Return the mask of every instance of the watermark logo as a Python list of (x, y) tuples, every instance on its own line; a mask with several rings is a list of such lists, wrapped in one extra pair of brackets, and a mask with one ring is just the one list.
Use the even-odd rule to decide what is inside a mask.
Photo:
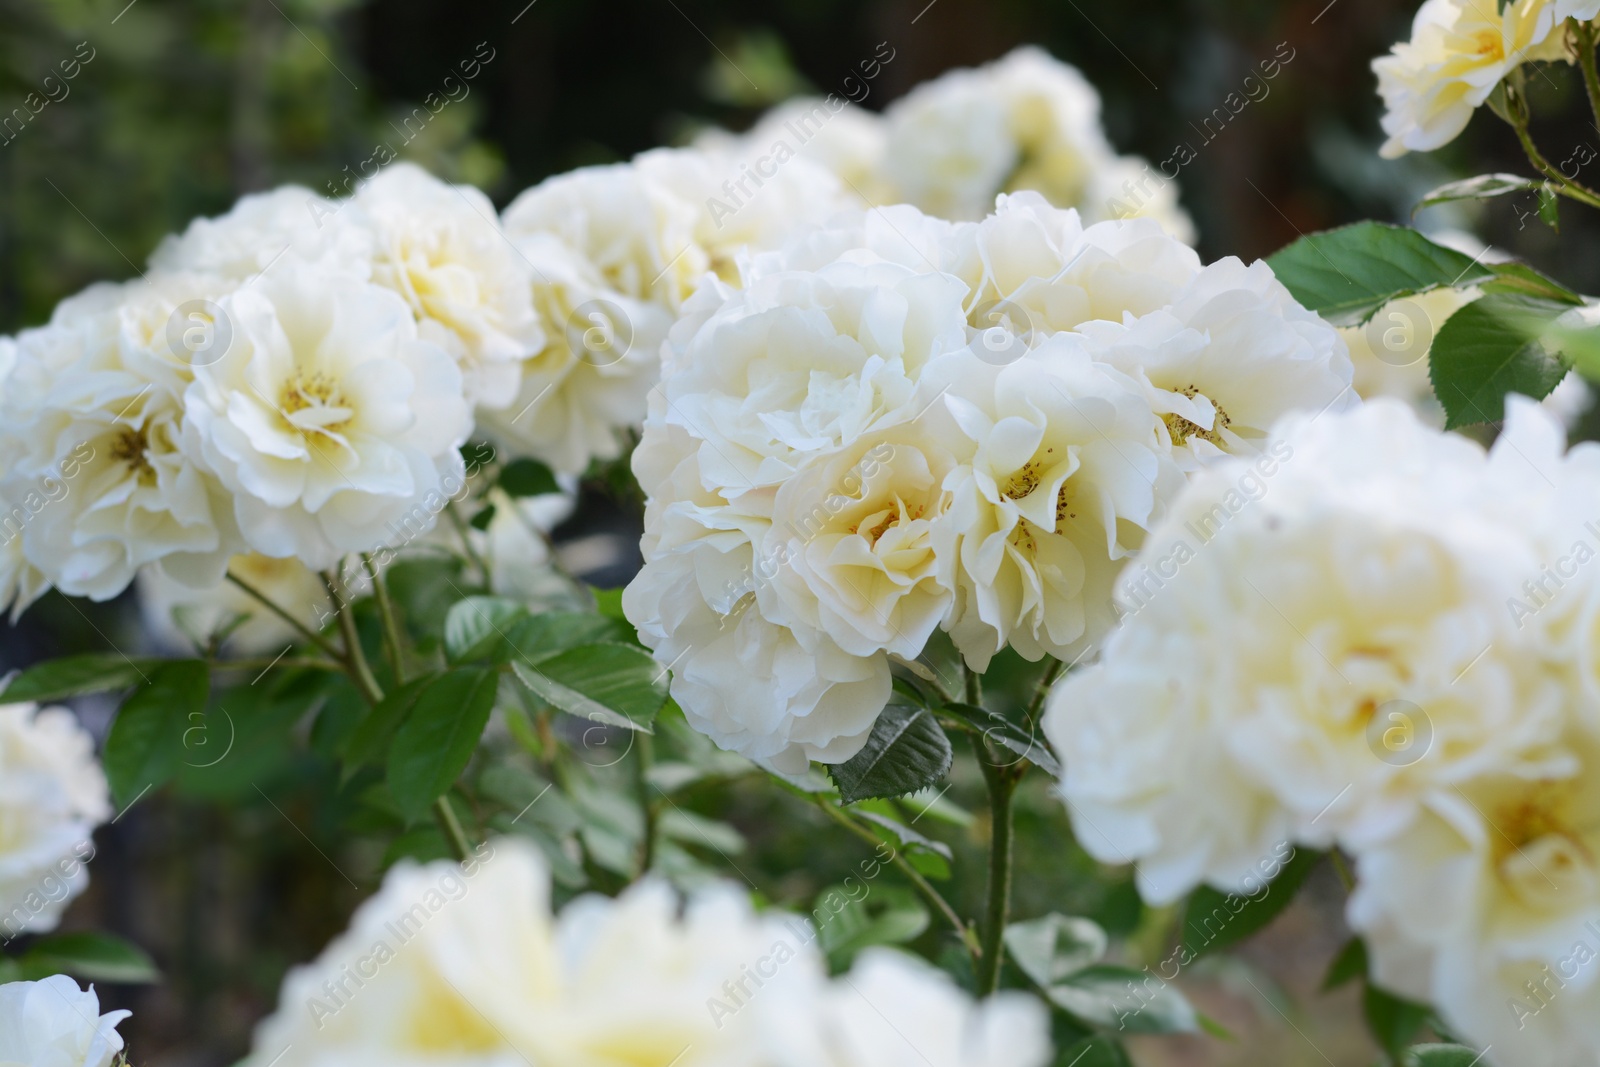
[(232, 347), (233, 328), (230, 316), (217, 304), (209, 300), (197, 299), (185, 302), (173, 310), (166, 323), (165, 332), (169, 350), (187, 360), (192, 367), (204, 367), (214, 365), (226, 356)]

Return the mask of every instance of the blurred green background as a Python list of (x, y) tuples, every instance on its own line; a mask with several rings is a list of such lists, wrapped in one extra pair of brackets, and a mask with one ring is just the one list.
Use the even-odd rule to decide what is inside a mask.
[[(132, 277), (159, 239), (197, 215), (222, 213), (239, 194), (291, 181), (336, 194), (381, 144), (449, 179), (478, 184), (500, 204), (546, 175), (685, 139), (705, 123), (745, 128), (765, 106), (806, 88), (829, 92), (883, 41), (896, 50), (864, 104), (879, 109), (923, 79), (1035, 42), (1082, 69), (1104, 94), (1106, 126), (1116, 147), (1160, 161), (1186, 140), (1200, 149), (1179, 179), (1206, 257), (1261, 257), (1302, 233), (1367, 216), (1404, 222), (1424, 191), (1451, 178), (1495, 170), (1528, 171), (1510, 132), (1485, 113), (1448, 151), (1388, 163), (1377, 158), (1379, 107), (1368, 62), (1409, 31), (1410, 0), (1162, 0), (1112, 5), (1065, 0), (622, 0), (602, 4), (565, 0), (0, 0), (0, 332), (43, 322), (57, 300), (97, 280)], [(227, 1064), (246, 1050), (251, 1023), (272, 1006), (284, 966), (315, 954), (375, 883), (383, 858), (350, 843), (313, 738), (268, 760), (275, 802), (236, 788), (218, 805), (201, 795), (153, 797), (101, 835), (90, 894), (71, 909), (68, 926), (114, 928), (149, 948), (168, 975), (160, 988), (103, 988), (111, 1003), (138, 1011), (124, 1027), (137, 1065)], [(1372, 1061), (1351, 994), (1318, 996), (1317, 979), (1340, 943), (1340, 886), (1323, 868), (1304, 899), (1242, 953), (1243, 961), (1195, 969), (1185, 986), (1237, 1039), (1143, 1040), (1134, 1050), (1140, 1064), (1352, 1064)], [(1023, 812), (1019, 916), (1056, 909), (1094, 914), (1123, 939), (1127, 959), (1159, 959), (1172, 917), (1142, 910), (1122, 873), (1099, 871), (1066, 840), (1064, 815), (1036, 779)], [(799, 907), (871, 852), (780, 794), (747, 782), (706, 791), (695, 809), (734, 821), (748, 844), (740, 864), (769, 898)], [(1600, 291), (1599, 227), (1569, 208), (1559, 238), (1534, 218), (1532, 198), (1506, 198), (1478, 208), (1430, 208), (1425, 225), (1468, 229), (1585, 291)], [(130, 604), (72, 605), (52, 595), (0, 636), (0, 669), (139, 637)], [(1530, 83), (1546, 155), (1559, 161), (1600, 135), (1586, 119), (1576, 78), (1561, 69)], [(1284, 44), (1294, 54), (1270, 89), (1207, 145), (1193, 128)], [(958, 852), (953, 891), (973, 914), (982, 888), (979, 828), (939, 827)], [(982, 786), (969, 763), (949, 799), (980, 809)], [(306, 842), (337, 856), (366, 885), (355, 889)], [(80, 710), (100, 730), (112, 709), (89, 702)], [(929, 933), (918, 946), (933, 955), (941, 940)], [(63, 82), (61, 62), (75, 60), (77, 76)]]

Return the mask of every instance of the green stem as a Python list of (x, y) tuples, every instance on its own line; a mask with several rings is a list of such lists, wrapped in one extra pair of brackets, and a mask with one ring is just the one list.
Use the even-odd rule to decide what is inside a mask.
[(405, 684), (405, 676), (400, 632), (391, 598), (383, 576), (369, 553), (362, 553), (362, 560), (373, 586), (384, 637), (385, 654), (396, 684)]
[(1013, 801), (1018, 778), (1010, 766), (997, 766), (986, 744), (981, 738), (973, 738), (973, 746), (988, 788), (990, 800), (991, 833), (987, 895), (982, 944), (981, 964), (978, 974), (978, 991), (981, 997), (991, 994), (999, 987), (1003, 958), (1003, 938), (1009, 915), (1013, 862)]
[(489, 566), (472, 544), (470, 534), (470, 526), (457, 509), (453, 500), (446, 505), (446, 512), (457, 531), (465, 554), (482, 575), (483, 586), (488, 587), (491, 583), (491, 574)]
[(1027, 719), (1030, 724), (1037, 722), (1039, 712), (1052, 686), (1064, 670), (1066, 665), (1060, 660), (1052, 658), (1049, 665), (1041, 678), (1034, 696), (1027, 711)]
[[(982, 950), (972, 929), (961, 918), (945, 898), (903, 856), (897, 848), (889, 862), (907, 878), (917, 890), (951, 926), (960, 938), (971, 956), (975, 970), (980, 969)], [(876, 849), (884, 842), (870, 830), (858, 824), (824, 796), (806, 793), (790, 786), (791, 791), (811, 802), (836, 822)]]
[(335, 645), (276, 603), (253, 585), (229, 571), (225, 574), (228, 580), (280, 618), (317, 647), (335, 659), (340, 660), (344, 658)]
[(1596, 129), (1600, 131), (1600, 71), (1597, 71), (1596, 57), (1597, 34), (1594, 25), (1573, 20), (1578, 49), (1578, 62), (1582, 73), (1591, 112), (1595, 119)]
[(352, 608), (341, 595), (341, 590), (335, 575), (326, 572), (320, 576), (333, 602), (340, 607), (336, 616), (345, 649), (343, 659), (347, 666), (349, 674), (369, 704), (376, 706), (383, 698), (383, 692), (374, 675), (364, 653)]
[(1524, 95), (1507, 83), (1506, 98), (1512, 126), (1527, 157), (1532, 165), (1550, 181), (1550, 186), (1556, 193), (1592, 207), (1600, 208), (1600, 194), (1565, 176), (1545, 158), (1532, 139), (1529, 127), (1531, 117)]
[(1329, 854), (1334, 868), (1347, 894), (1353, 891), (1355, 887), (1355, 879), (1343, 854), (1336, 848), (1331, 850)]
[(982, 696), (981, 689), (981, 675), (962, 664), (965, 678), (965, 702), (974, 707), (981, 707)]
[(472, 855), (472, 847), (449, 801), (448, 793), (435, 800), (434, 805), (435, 816), (451, 848), (453, 854), (458, 862), (464, 862)]
[(291, 657), (285, 656), (276, 658), (262, 657), (236, 658), (207, 658), (208, 665), (215, 671), (235, 670), (242, 671), (260, 671), (272, 667), (287, 669), (316, 669), (329, 671), (344, 672), (346, 669), (343, 663), (334, 660), (311, 657)]

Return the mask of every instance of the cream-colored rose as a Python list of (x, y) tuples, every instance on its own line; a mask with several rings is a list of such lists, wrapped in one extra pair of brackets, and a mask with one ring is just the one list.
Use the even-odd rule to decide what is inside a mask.
[(122, 1010), (100, 1014), (100, 1002), (92, 986), (86, 991), (65, 975), (56, 975), (43, 980), (0, 984), (0, 1063), (41, 1067), (110, 1067), (125, 1045), (115, 1028), (132, 1013)]

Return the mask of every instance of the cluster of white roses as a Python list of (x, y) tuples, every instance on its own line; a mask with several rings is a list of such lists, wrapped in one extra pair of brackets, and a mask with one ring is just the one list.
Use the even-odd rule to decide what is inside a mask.
[(400, 1062), (475, 1067), (530, 1063), (553, 1067), (627, 1062), (699, 1067), (1043, 1067), (1051, 1055), (1046, 1011), (1033, 997), (1009, 992), (976, 1004), (946, 976), (920, 961), (886, 950), (868, 950), (848, 975), (830, 982), (812, 928), (802, 920), (753, 911), (746, 895), (727, 883), (702, 888), (684, 903), (666, 883), (647, 878), (615, 899), (583, 896), (552, 917), (549, 875), (541, 855), (524, 841), (506, 838), (484, 844), (466, 863), (400, 864), (318, 961), (289, 973), (277, 1012), (258, 1027), (249, 1064), (259, 1067), (327, 1067)]
[(1223, 460), (1195, 479), (1127, 572), (1121, 595), (1132, 613), (1109, 639), (1100, 662), (1072, 674), (1051, 694), (1045, 729), (1067, 768), (1062, 789), (1082, 845), (1107, 863), (1138, 862), (1141, 894), (1158, 904), (1176, 900), (1202, 882), (1237, 892), (1286, 844), (1347, 849), (1359, 863), (1348, 919), (1365, 936), (1375, 982), (1438, 1008), (1451, 1029), (1492, 1050), (1492, 1062), (1551, 1067), (1600, 1063), (1600, 582), (1600, 447), (1582, 444), (1564, 455), (1560, 424), (1531, 401), (1509, 397), (1507, 429), (1491, 451), (1427, 426), (1403, 405), (1385, 399), (1318, 419), (1291, 417), (1273, 433), (1285, 461), (1264, 482), (1246, 458)]
[[(854, 106), (840, 96), (790, 101), (773, 110), (738, 140), (718, 130), (702, 136), (702, 145), (741, 144), (750, 156), (785, 160), (794, 154), (827, 167), (866, 206), (905, 203), (942, 218), (972, 221), (987, 215), (1000, 192), (1039, 191), (1055, 206), (1076, 208), (1090, 223), (1113, 218), (1151, 217), (1184, 242), (1194, 240), (1193, 223), (1179, 205), (1175, 182), (1153, 173), (1143, 159), (1116, 153), (1101, 124), (1101, 96), (1080, 72), (1037, 47), (1025, 46), (979, 68), (952, 70), (913, 89), (879, 115)], [(724, 203), (739, 204), (736, 194)]]
[(1391, 159), (1412, 151), (1433, 151), (1453, 141), (1505, 78), (1524, 62), (1575, 60), (1566, 43), (1565, 25), (1569, 17), (1585, 22), (1600, 16), (1600, 1), (1581, 0), (1426, 0), (1415, 16), (1411, 40), (1396, 45), (1390, 54), (1372, 62), (1387, 110), (1381, 124), (1388, 137), (1380, 152)]
[(32, 704), (0, 704), (0, 944), (24, 934), (54, 930), (68, 901), (87, 888), (86, 866), (95, 854), (92, 832), (112, 815), (107, 780), (93, 754), (93, 740), (68, 709), (58, 707), (38, 708)]
[(663, 373), (633, 466), (648, 496), (643, 570), (624, 593), (623, 607), (659, 660), (673, 669), (673, 694), (693, 724), (720, 744), (788, 773), (803, 770), (809, 758), (838, 763), (859, 751), (890, 694), (892, 661), (927, 674), (916, 662), (935, 629), (946, 629), (971, 668), (982, 671), (1001, 648), (1071, 660), (1112, 629), (1114, 576), (1184, 483), (1186, 473), (1225, 453), (1253, 453), (1282, 413), (1352, 403), (1350, 362), (1337, 332), (1295, 302), (1266, 266), (1228, 259), (1209, 265), (1150, 219), (1083, 224), (1078, 214), (1028, 192), (1004, 197), (982, 222), (948, 223), (904, 206), (856, 214), (798, 235), (781, 251), (750, 257), (742, 289), (710, 284), (690, 301), (663, 349)]

